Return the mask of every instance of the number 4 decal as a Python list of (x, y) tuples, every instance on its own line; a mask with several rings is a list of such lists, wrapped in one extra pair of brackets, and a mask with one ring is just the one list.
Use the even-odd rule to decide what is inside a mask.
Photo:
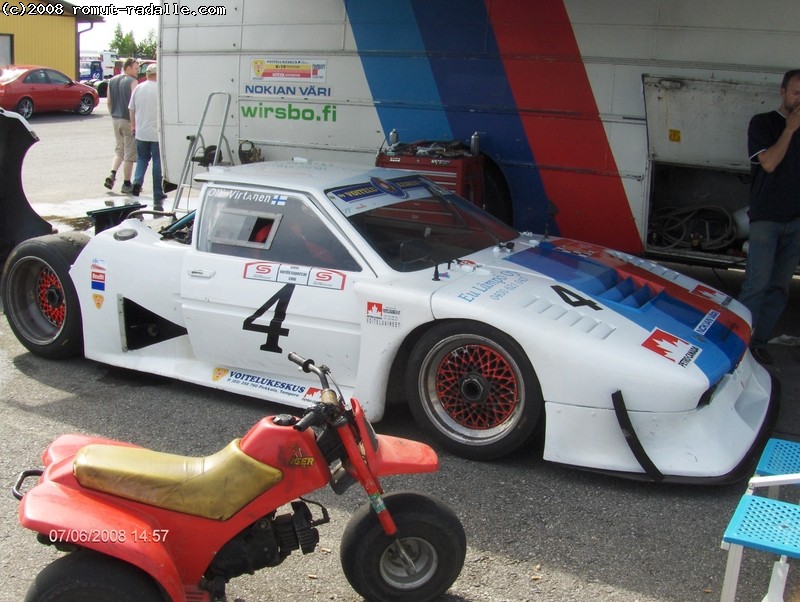
[[(267, 334), (266, 342), (259, 347), (262, 350), (281, 354), (282, 350), (278, 343), (281, 336), (288, 336), (290, 330), (282, 326), (286, 316), (287, 308), (295, 287), (295, 284), (287, 284), (268, 300), (254, 313), (243, 321), (243, 330), (259, 332)], [(269, 325), (255, 324), (256, 320), (262, 317), (274, 304), (275, 306), (274, 315)]]
[(593, 300), (581, 296), (575, 292), (560, 285), (553, 285), (552, 288), (561, 298), (566, 303), (573, 307), (587, 306), (597, 311), (601, 311), (603, 308)]

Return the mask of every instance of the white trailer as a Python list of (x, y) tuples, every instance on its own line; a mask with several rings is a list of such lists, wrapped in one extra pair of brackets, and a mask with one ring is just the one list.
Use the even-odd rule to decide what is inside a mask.
[(800, 37), (800, 2), (774, 0), (767, 5), (737, 0), (390, 0), (227, 0), (218, 3), (213, 17), (196, 1), (183, 2), (193, 14), (166, 14), (161, 18), (159, 59), (162, 102), (162, 144), (166, 178), (177, 183), (187, 154), (187, 136), (195, 135), (209, 93), (222, 91), (231, 97), (228, 110), (214, 100), (202, 130), (205, 146), (213, 145), (223, 123), (234, 161), (293, 157), (376, 163), (388, 164), (421, 166), (436, 172), (469, 172), (473, 153), (479, 155), (482, 180), (476, 200), (523, 231), (549, 231), (626, 251), (694, 262), (741, 263), (749, 179), (746, 132), (751, 115), (778, 107), (781, 75), (795, 64)]

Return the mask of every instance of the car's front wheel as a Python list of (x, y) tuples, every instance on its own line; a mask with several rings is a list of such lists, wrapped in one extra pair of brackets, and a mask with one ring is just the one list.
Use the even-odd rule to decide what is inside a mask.
[(94, 106), (94, 99), (90, 94), (86, 94), (81, 97), (80, 103), (75, 111), (80, 115), (87, 115), (93, 112)]
[(23, 345), (30, 351), (40, 356), (55, 359), (77, 356), (83, 352), (82, 324), (81, 312), (77, 294), (68, 271), (89, 238), (83, 234), (61, 235), (57, 234), (34, 238), (24, 241), (14, 248), (7, 259), (0, 284), (3, 306), (10, 328)]
[(446, 447), (459, 456), (471, 459), (486, 460), (503, 456), (515, 450), (531, 439), (542, 416), (543, 399), (538, 379), (528, 359), (517, 342), (503, 332), (481, 323), (469, 321), (455, 321), (436, 326), (423, 335), (414, 347), (409, 358), (406, 387), (411, 411), (418, 424)]
[(34, 111), (34, 104), (31, 98), (26, 97), (21, 99), (20, 99), (16, 106), (16, 112), (20, 114), (23, 118), (28, 119), (33, 115)]

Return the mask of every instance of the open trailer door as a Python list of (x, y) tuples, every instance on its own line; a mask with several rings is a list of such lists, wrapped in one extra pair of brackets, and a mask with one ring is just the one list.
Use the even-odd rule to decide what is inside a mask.
[(747, 149), (747, 131), (750, 119), (755, 114), (777, 108), (779, 101), (776, 85), (760, 85), (729, 81), (697, 80), (683, 78), (645, 75), (643, 79), (651, 179), (649, 205), (647, 251), (650, 256), (710, 265), (735, 265), (744, 262), (743, 243), (747, 237), (746, 209), (749, 201), (750, 166)]

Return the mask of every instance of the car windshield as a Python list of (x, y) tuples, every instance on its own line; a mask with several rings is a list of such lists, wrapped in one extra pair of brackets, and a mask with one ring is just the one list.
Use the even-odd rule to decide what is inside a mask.
[(369, 182), (328, 190), (328, 196), (366, 241), (391, 268), (403, 272), (418, 271), (439, 263), (457, 259), (494, 245), (512, 240), (518, 236), (518, 232), (472, 204), (420, 175), (409, 175), (391, 179), (372, 178)]
[(18, 77), (18, 76), (25, 71), (23, 70), (12, 68), (7, 68), (0, 71), (0, 83), (5, 83), (14, 79)]

